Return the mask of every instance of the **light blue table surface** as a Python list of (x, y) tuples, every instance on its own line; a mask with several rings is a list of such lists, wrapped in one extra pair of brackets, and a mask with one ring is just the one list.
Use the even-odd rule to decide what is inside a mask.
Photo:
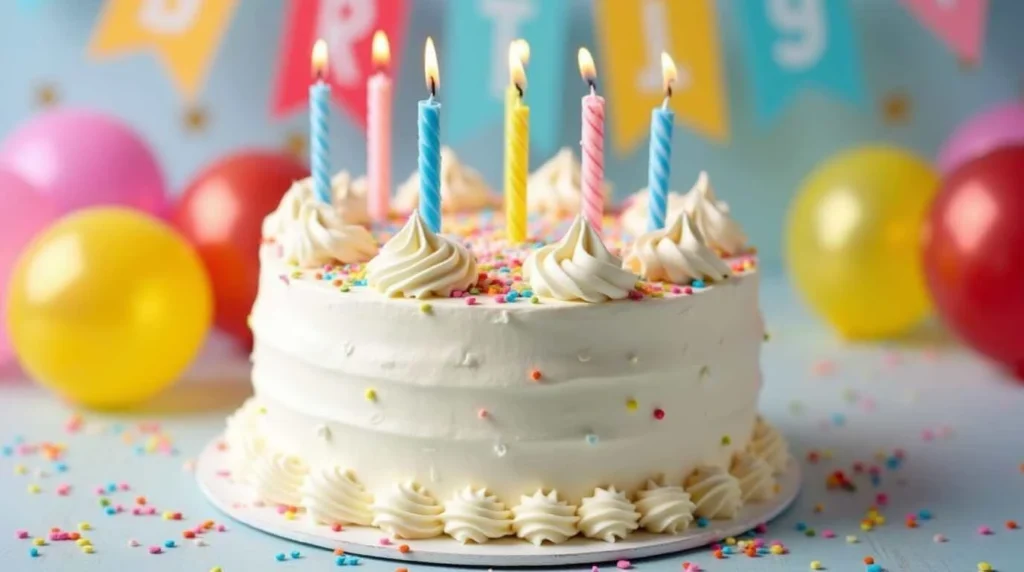
[[(1024, 386), (1015, 384), (935, 330), (926, 330), (909, 342), (885, 346), (844, 346), (805, 313), (781, 278), (769, 277), (763, 283), (762, 298), (772, 337), (762, 354), (766, 383), (762, 396), (763, 412), (784, 431), (805, 469), (805, 488), (793, 509), (771, 524), (768, 539), (779, 539), (789, 547), (790, 555), (716, 560), (707, 549), (632, 563), (641, 572), (679, 571), (685, 559), (709, 571), (807, 570), (812, 559), (837, 572), (866, 570), (861, 558), (869, 554), (888, 571), (972, 572), (984, 560), (1002, 572), (1024, 570), (1024, 532), (1005, 529), (1006, 520), (1024, 521)], [(334, 558), (329, 552), (284, 541), (227, 521), (229, 531), (208, 533), (206, 547), (181, 539), (181, 531), (206, 519), (227, 520), (206, 502), (185, 465), (222, 428), (223, 418), (249, 394), (244, 356), (216, 339), (190, 376), (142, 413), (125, 416), (86, 415), (83, 430), (72, 434), (63, 427), (74, 411), (26, 381), (0, 381), (0, 444), (12, 444), (20, 435), (28, 443), (59, 442), (67, 445), (64, 474), (40, 455), (0, 457), (0, 568), (3, 572), (145, 570), (149, 572), (206, 571), (217, 565), (227, 572), (266, 570), (334, 570)], [(876, 453), (903, 448), (906, 459), (896, 471), (885, 469), (878, 489), (859, 475), (857, 492), (826, 491), (825, 477), (837, 468), (850, 472), (854, 460), (877, 465)], [(105, 516), (94, 488), (109, 483), (128, 483), (132, 490), (110, 496), (130, 508), (136, 495), (144, 495), (154, 507), (183, 513), (184, 522), (124, 514)], [(95, 527), (86, 534), (97, 550), (86, 555), (71, 542), (55, 542), (41, 548), (42, 557), (29, 558), (30, 541), (15, 539), (15, 530), (26, 529), (38, 537), (55, 525), (69, 531), (85, 520)], [(125, 443), (117, 428), (139, 436), (137, 422), (156, 420), (179, 454), (138, 454), (134, 445)], [(887, 523), (871, 532), (860, 531), (860, 522), (879, 491), (888, 494)], [(403, 564), (364, 558), (359, 566), (368, 572), (391, 571)], [(905, 514), (928, 510), (934, 516), (913, 529), (904, 526)], [(151, 556), (145, 547), (174, 538), (181, 546)], [(299, 561), (275, 562), (275, 553), (301, 550)], [(832, 458), (811, 465), (805, 457), (812, 449)], [(814, 528), (818, 536), (808, 538), (795, 529), (798, 521)], [(61, 483), (71, 484), (71, 493), (61, 497), (55, 491)], [(995, 534), (979, 535), (978, 526), (990, 526)], [(948, 543), (934, 543), (935, 534), (948, 536)], [(133, 537), (144, 545), (133, 549), (126, 544)], [(42, 489), (37, 495), (27, 490), (34, 482)], [(860, 539), (853, 545), (844, 540), (851, 533)], [(826, 528), (835, 532), (836, 538), (821, 537)], [(926, 430), (937, 434), (931, 442), (923, 437)], [(413, 564), (411, 572), (433, 567)], [(15, 474), (20, 463), (28, 474)]]

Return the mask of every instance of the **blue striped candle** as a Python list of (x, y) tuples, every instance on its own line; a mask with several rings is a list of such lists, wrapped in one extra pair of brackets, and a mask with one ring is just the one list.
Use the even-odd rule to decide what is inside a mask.
[(311, 166), (314, 191), (319, 200), (329, 204), (332, 202), (330, 184), (330, 165), (329, 155), (330, 151), (328, 118), (329, 112), (330, 88), (322, 79), (318, 79), (309, 89), (311, 130), (310, 134)]
[(670, 173), (670, 164), (674, 118), (674, 114), (667, 105), (652, 110), (649, 152), (648, 187), (649, 194), (648, 201), (648, 231), (657, 230), (663, 228), (665, 224)]
[(418, 170), (420, 186), (419, 205), (420, 214), (429, 229), (435, 233), (440, 232), (441, 224), (440, 165), (440, 153), (439, 126), (441, 105), (432, 96), (428, 99), (421, 100), (418, 105), (418, 143), (419, 147), (418, 164)]

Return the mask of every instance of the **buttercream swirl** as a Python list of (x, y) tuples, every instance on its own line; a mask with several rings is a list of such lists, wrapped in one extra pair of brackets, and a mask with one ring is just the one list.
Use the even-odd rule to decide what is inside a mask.
[(444, 532), (456, 540), (464, 544), (470, 541), (480, 544), (512, 533), (512, 513), (494, 496), (488, 495), (486, 490), (467, 487), (454, 495), (452, 499), (445, 503), (442, 518), (444, 525)]
[(356, 479), (353, 472), (337, 466), (330, 466), (310, 470), (300, 490), (301, 498), (301, 505), (315, 522), (330, 524), (346, 524), (369, 525), (373, 519), (373, 514), (370, 508), (373, 498)]
[(593, 496), (583, 499), (578, 511), (579, 517), (579, 529), (585, 536), (611, 542), (624, 538), (639, 527), (638, 522), (641, 515), (636, 510), (634, 505), (626, 497), (624, 493), (610, 487), (609, 489), (597, 488)]
[(776, 475), (785, 471), (788, 463), (789, 457), (788, 445), (782, 435), (770, 424), (762, 418), (758, 417), (752, 435), (748, 448), (750, 452), (766, 461)]
[(402, 230), (388, 241), (377, 256), (366, 266), (366, 279), (370, 287), (390, 297), (407, 297), (411, 298), (448, 297), (453, 290), (466, 290), (477, 280), (477, 264), (474, 256), (464, 245), (451, 238), (435, 234), (426, 228), (418, 212), (413, 212)]
[(583, 301), (593, 303), (626, 298), (635, 285), (637, 278), (634, 274), (622, 268), (621, 260), (609, 252), (598, 235), (582, 216), (578, 215), (567, 233), (558, 243), (545, 246), (532, 252), (524, 263), (524, 277), (538, 296), (567, 301)]
[[(625, 207), (620, 216), (620, 222), (624, 230), (632, 237), (636, 238), (647, 232), (649, 213), (649, 200), (650, 194), (647, 188), (641, 188), (629, 197), (625, 203)], [(686, 207), (687, 203), (686, 195), (671, 190), (667, 195), (666, 216), (666, 221), (670, 221), (687, 211)]]
[(300, 507), (302, 498), (299, 490), (309, 469), (302, 460), (295, 456), (267, 450), (257, 461), (253, 466), (252, 482), (258, 498), (266, 502), (293, 507)]
[[(561, 149), (547, 162), (536, 170), (528, 179), (527, 207), (529, 211), (560, 218), (581, 211), (581, 165), (569, 147)], [(606, 183), (602, 183), (602, 189), (606, 202), (611, 199), (611, 187)]]
[(378, 496), (372, 506), (374, 516), (371, 524), (396, 538), (415, 539), (423, 539), (438, 536), (444, 531), (441, 516), (444, 509), (418, 484), (409, 482), (404, 484), (396, 484), (392, 489)]
[[(370, 223), (366, 205), (366, 191), (367, 185), (365, 177), (353, 180), (347, 171), (341, 171), (334, 176), (331, 182), (332, 188), (332, 208), (345, 224), (362, 225)], [(294, 182), (282, 198), (277, 209), (265, 218), (262, 225), (262, 234), (264, 238), (279, 239), (291, 224), (299, 219), (301, 205), (314, 202), (322, 204), (314, 193), (312, 179), (308, 177)]]
[(743, 252), (747, 247), (748, 239), (737, 222), (732, 218), (727, 204), (717, 199), (711, 186), (707, 173), (702, 171), (693, 187), (685, 197), (686, 204), (685, 209), (694, 217), (694, 222), (707, 241), (710, 246), (726, 256), (732, 256)]
[(670, 486), (660, 485), (653, 481), (648, 481), (645, 489), (641, 490), (637, 494), (636, 508), (641, 514), (639, 525), (650, 532), (657, 533), (677, 534), (683, 532), (689, 526), (693, 519), (694, 504), (690, 499), (690, 495), (679, 486)]
[(537, 546), (546, 541), (556, 545), (564, 542), (578, 533), (577, 524), (580, 518), (576, 516), (577, 507), (559, 500), (555, 490), (545, 494), (539, 489), (531, 496), (521, 496), (519, 505), (512, 509), (514, 516), (512, 526), (517, 536)]
[(254, 398), (249, 398), (237, 411), (228, 417), (226, 424), (225, 439), (228, 449), (228, 464), (232, 479), (238, 482), (250, 482), (254, 465), (265, 449), (265, 441), (259, 425), (260, 417), (258, 404)]
[(729, 267), (720, 257), (707, 247), (699, 231), (695, 229), (690, 215), (683, 213), (674, 219), (669, 227), (644, 234), (637, 239), (625, 259), (625, 267), (651, 281), (664, 281), (681, 284), (700, 279), (713, 281), (725, 279), (730, 275)]
[(735, 517), (742, 503), (742, 496), (738, 481), (723, 468), (712, 465), (701, 465), (686, 479), (685, 489), (690, 495), (695, 505), (694, 513), (698, 516), (713, 519), (729, 519)]
[(281, 246), (283, 258), (287, 263), (305, 267), (317, 267), (331, 262), (352, 263), (367, 261), (377, 253), (379, 246), (366, 227), (345, 223), (335, 210), (328, 205), (315, 201), (309, 201), (300, 206), (297, 218), (284, 232), (278, 240)]
[[(482, 176), (476, 171), (464, 165), (450, 148), (442, 146), (441, 155), (440, 190), (442, 211), (447, 212), (470, 212), (498, 206), (499, 202), (492, 193)], [(410, 212), (416, 209), (418, 205), (420, 188), (418, 172), (414, 172), (399, 188), (395, 201), (395, 208), (401, 212)]]
[(776, 484), (771, 468), (766, 461), (749, 452), (738, 452), (734, 458), (729, 472), (738, 480), (743, 502), (767, 500), (774, 496)]

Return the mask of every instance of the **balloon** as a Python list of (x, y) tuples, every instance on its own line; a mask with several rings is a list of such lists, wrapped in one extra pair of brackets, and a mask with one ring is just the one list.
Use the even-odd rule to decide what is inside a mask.
[(8, 325), (13, 344), (23, 368), (42, 384), (78, 404), (100, 408), (116, 408), (134, 404), (152, 396), (176, 380), (198, 352), (211, 322), (212, 304), (209, 282), (197, 254), (171, 227), (148, 215), (120, 207), (87, 209), (63, 218), (36, 239), (18, 262), (8, 292)]
[(82, 110), (60, 110), (40, 115), (19, 126), (0, 147), (0, 160), (50, 198), (62, 214), (90, 206), (105, 205), (120, 205), (132, 207), (159, 216), (166, 215), (165, 183), (161, 170), (146, 143), (130, 128), (118, 120), (100, 113)]
[(308, 169), (292, 157), (275, 153), (252, 151), (230, 156), (208, 167), (190, 183), (176, 206), (172, 217), (173, 223), (196, 247), (211, 277), (215, 301), (215, 321), (220, 328), (248, 346), (253, 341), (246, 321), (256, 296), (259, 272), (258, 252), (263, 218), (275, 209), (292, 182), (308, 176)]
[[(0, 167), (0, 202), (3, 206), (0, 210), (0, 321), (6, 315), (4, 294), (12, 271), (18, 256), (22, 250), (38, 232), (57, 218), (56, 210), (49, 198), (42, 195), (20, 177), (6, 169)], [(5, 364), (13, 355), (7, 336), (6, 328), (0, 327), (0, 365)]]
[(947, 175), (962, 164), (1003, 146), (1024, 143), (1024, 104), (1013, 102), (993, 107), (970, 118), (959, 125), (943, 145), (937, 158), (939, 169), (943, 175)]
[(1024, 256), (1024, 152), (1024, 145), (1001, 149), (965, 164), (952, 173), (944, 183), (932, 206), (926, 225), (923, 256), (927, 282), (940, 316), (963, 340), (983, 354), (1009, 367), (1020, 377), (1024, 378)]
[(813, 309), (847, 339), (883, 338), (902, 334), (926, 317), (930, 308), (920, 261), (920, 232), (928, 205), (938, 183), (936, 175), (924, 160), (904, 150), (883, 146), (866, 146), (842, 152), (824, 162), (805, 180), (790, 209), (786, 241), (787, 259), (794, 285)]

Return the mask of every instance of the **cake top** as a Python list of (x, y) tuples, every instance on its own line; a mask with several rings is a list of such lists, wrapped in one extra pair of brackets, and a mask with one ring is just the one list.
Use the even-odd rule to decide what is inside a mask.
[[(458, 299), (469, 305), (560, 302), (600, 303), (626, 299), (635, 300), (688, 295), (755, 268), (757, 262), (741, 228), (729, 215), (728, 205), (717, 199), (704, 172), (688, 194), (671, 193), (666, 227), (641, 234), (635, 230), (638, 209), (646, 210), (646, 192), (638, 193), (621, 217), (607, 214), (600, 234), (584, 218), (544, 209), (530, 214), (527, 241), (513, 244), (506, 240), (501, 213), (481, 203), (468, 212), (446, 213), (441, 234), (432, 232), (416, 212), (368, 228), (359, 223), (366, 218), (358, 209), (352, 179), (343, 173), (334, 178), (334, 205), (318, 201), (307, 179), (294, 183), (264, 224), (265, 255), (279, 257), (287, 268), (281, 278), (319, 280), (343, 293), (366, 291), (393, 298)], [(557, 159), (568, 172), (559, 194), (579, 194), (578, 181), (572, 177), (571, 155)], [(453, 156), (450, 161), (453, 170), (463, 169)]]

